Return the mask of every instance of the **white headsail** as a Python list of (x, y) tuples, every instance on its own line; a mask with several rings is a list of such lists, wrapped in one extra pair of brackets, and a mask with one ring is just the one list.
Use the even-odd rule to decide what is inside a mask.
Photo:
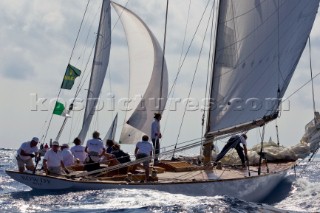
[[(234, 131), (246, 125), (256, 123), (267, 118), (265, 116), (275, 117), (280, 102), (276, 99), (281, 99), (284, 94), (303, 51), (312, 27), (317, 11), (319, 4), (319, 0), (312, 0), (308, 1), (294, 0), (269, 1), (263, 0), (221, 0), (220, 5), (216, 44), (216, 50), (213, 74), (211, 93), (211, 98), (215, 101), (212, 107), (209, 118), (208, 129), (208, 134), (222, 134), (223, 130), (230, 129)], [(245, 127), (250, 129), (250, 125)]]
[(96, 42), (95, 53), (93, 62), (92, 66), (92, 70), (87, 98), (85, 112), (83, 120), (83, 125), (81, 131), (78, 136), (82, 143), (84, 142), (88, 130), (92, 120), (101, 90), (106, 74), (109, 61), (111, 41), (111, 19), (110, 0), (103, 0), (100, 18), (98, 33)]
[[(141, 19), (129, 10), (113, 2), (112, 4), (119, 16), (126, 33), (129, 48), (130, 66), (130, 97), (134, 98), (138, 97), (136, 100), (129, 104), (128, 109), (130, 110), (127, 116), (127, 124), (124, 125), (120, 138), (120, 143), (135, 143), (142, 138), (140, 137), (144, 134), (150, 135), (151, 129), (151, 125), (155, 112), (163, 111), (165, 107), (168, 91), (168, 77), (166, 63), (162, 63), (163, 57), (163, 52), (156, 38)], [(159, 102), (159, 98), (161, 98), (160, 105)]]

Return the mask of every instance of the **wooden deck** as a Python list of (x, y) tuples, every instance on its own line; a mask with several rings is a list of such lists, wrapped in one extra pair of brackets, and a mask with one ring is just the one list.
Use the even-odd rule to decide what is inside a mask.
[[(177, 171), (179, 172), (171, 171), (166, 171), (162, 173), (157, 174), (159, 182), (167, 182), (178, 181), (176, 182), (185, 181), (194, 181), (215, 180), (223, 180), (240, 178), (249, 177), (248, 168), (242, 168), (238, 166), (224, 166), (220, 169), (213, 168), (211, 169), (205, 170), (200, 166), (198, 170), (196, 166), (192, 166), (190, 171)], [(269, 173), (275, 173), (283, 171), (288, 169), (294, 166), (296, 164), (293, 162), (289, 162), (287, 163), (269, 163), (268, 165), (269, 169)], [(258, 176), (258, 166), (250, 166), (250, 176)], [(261, 175), (266, 175), (268, 174), (266, 165), (262, 165), (261, 170)]]
[[(242, 168), (241, 166), (223, 165), (222, 168), (218, 169), (219, 167), (204, 168), (203, 166), (199, 166), (183, 161), (163, 161), (155, 167), (150, 167), (150, 176), (149, 181), (154, 182), (162, 183), (183, 182), (206, 181), (213, 180), (227, 180), (258, 176), (258, 166), (250, 166), (250, 176), (248, 172), (248, 168)], [(81, 180), (84, 181), (88, 180), (92, 181), (96, 180), (104, 182), (135, 182), (139, 183), (145, 179), (145, 173), (141, 166), (140, 168), (133, 173), (123, 174), (111, 174), (107, 172), (97, 173), (93, 175), (87, 176), (82, 176)], [(261, 170), (261, 175), (266, 175), (270, 173), (277, 173), (292, 168), (295, 164), (295, 162), (288, 162), (286, 163), (268, 163), (269, 173), (267, 172), (267, 168), (265, 164), (262, 165)], [(85, 173), (87, 172), (83, 171), (73, 171), (72, 173), (73, 175)], [(156, 176), (152, 176), (152, 170), (156, 170)], [(64, 176), (60, 176), (60, 178), (69, 178)], [(37, 173), (39, 176), (40, 172)]]

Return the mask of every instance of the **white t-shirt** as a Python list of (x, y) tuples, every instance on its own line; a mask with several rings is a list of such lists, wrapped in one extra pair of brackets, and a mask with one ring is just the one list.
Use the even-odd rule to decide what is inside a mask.
[(146, 141), (141, 141), (137, 143), (136, 146), (138, 148), (138, 152), (137, 152), (138, 154), (143, 153), (148, 155), (149, 156), (153, 149), (153, 145), (150, 142)]
[(241, 135), (239, 137), (241, 141), (240, 143), (241, 143), (246, 146), (247, 146), (247, 143), (245, 138)]
[(70, 149), (75, 158), (78, 158), (79, 159), (81, 163), (83, 163), (87, 156), (87, 153), (85, 151), (85, 147), (81, 145), (77, 145), (75, 146), (74, 146)]
[(22, 160), (28, 160), (32, 157), (28, 156), (24, 156), (19, 153), (21, 153), (21, 149), (22, 151), (23, 149), (26, 154), (30, 154), (38, 152), (38, 148), (37, 146), (31, 147), (31, 141), (27, 142), (24, 142), (17, 151), (17, 153)]
[(61, 165), (61, 161), (63, 161), (63, 157), (60, 151), (55, 152), (51, 149), (47, 151), (44, 157), (47, 161), (47, 166), (50, 167), (60, 167)]
[(97, 139), (91, 139), (87, 141), (87, 145), (86, 146), (88, 147), (87, 152), (96, 152), (100, 154), (103, 152), (104, 146), (101, 140)]
[(247, 146), (247, 143), (245, 138), (241, 135), (234, 135), (236, 136), (232, 136), (229, 140), (240, 139), (240, 143), (241, 143), (246, 146)]
[(63, 162), (65, 166), (70, 166), (74, 164), (74, 157), (70, 150), (68, 148), (64, 148), (61, 152), (61, 154), (63, 158)]
[[(160, 132), (161, 134), (160, 129), (160, 123), (159, 121), (155, 119), (152, 123), (151, 128), (151, 138), (154, 139), (158, 137), (159, 137)], [(157, 136), (156, 134), (157, 132)]]

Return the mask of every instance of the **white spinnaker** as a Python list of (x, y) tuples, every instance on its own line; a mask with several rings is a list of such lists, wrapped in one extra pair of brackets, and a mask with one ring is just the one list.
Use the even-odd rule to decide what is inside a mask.
[[(119, 16), (126, 33), (129, 48), (130, 66), (130, 97), (134, 99), (128, 106), (129, 111), (127, 114), (127, 124), (124, 124), (120, 138), (120, 143), (135, 143), (141, 139), (143, 134), (151, 135), (151, 124), (153, 120), (155, 112), (162, 111), (164, 110), (166, 103), (168, 91), (168, 75), (165, 60), (162, 67), (163, 53), (158, 41), (150, 30), (141, 19), (129, 10), (113, 2), (112, 4)], [(161, 97), (162, 98), (161, 103), (161, 107), (157, 100)]]
[[(319, 4), (319, 0), (302, 1), (300, 0), (280, 0), (282, 1), (256, 0), (221, 0), (220, 4), (216, 51), (211, 92), (211, 98), (216, 101), (210, 114), (209, 125), (209, 133), (213, 133), (226, 128), (232, 127), (260, 119), (264, 116), (273, 114), (278, 109), (278, 101), (269, 99), (282, 98), (292, 77), (294, 71), (303, 51), (312, 27), (317, 11)], [(278, 88), (281, 90), (278, 94)]]
[(112, 140), (114, 141), (115, 136), (117, 127), (118, 115), (117, 113), (106, 135), (103, 141), (106, 142), (108, 140)]
[(97, 39), (96, 42), (95, 53), (93, 62), (92, 69), (87, 98), (85, 111), (82, 128), (80, 132), (78, 137), (83, 144), (85, 139), (94, 114), (95, 112), (95, 108), (97, 104), (104, 81), (109, 61), (111, 41), (111, 19), (110, 0), (103, 0), (102, 8), (101, 11), (100, 20)]

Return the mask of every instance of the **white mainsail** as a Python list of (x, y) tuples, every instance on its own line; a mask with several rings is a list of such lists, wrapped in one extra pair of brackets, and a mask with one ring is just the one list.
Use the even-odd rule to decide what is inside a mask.
[(96, 42), (95, 53), (93, 62), (92, 66), (92, 70), (87, 98), (85, 111), (84, 115), (82, 128), (80, 132), (78, 137), (81, 141), (83, 143), (87, 134), (90, 125), (92, 120), (101, 90), (107, 70), (108, 65), (109, 61), (111, 41), (111, 19), (110, 0), (103, 0), (102, 8), (101, 11), (100, 20), (97, 38)]
[(254, 123), (262, 120), (264, 116), (271, 116), (275, 115), (280, 102), (276, 100), (282, 98), (284, 94), (303, 51), (314, 21), (319, 4), (319, 0), (302, 1), (298, 0), (265, 1), (249, 0), (244, 1), (236, 0), (222, 0), (220, 3), (216, 44), (216, 49), (212, 82), (211, 97), (215, 102), (212, 107), (209, 117), (208, 126), (208, 134), (217, 135), (222, 134), (223, 130), (230, 128), (234, 131), (249, 123)]
[(120, 138), (120, 143), (135, 143), (139, 140), (141, 140), (141, 136), (145, 134), (150, 135), (151, 129), (151, 125), (155, 112), (161, 112), (164, 110), (166, 103), (168, 91), (168, 77), (166, 63), (162, 63), (163, 57), (163, 52), (156, 38), (143, 21), (137, 16), (129, 10), (113, 2), (112, 4), (119, 16), (126, 33), (129, 48), (130, 66), (130, 98), (141, 97), (129, 104), (128, 109), (130, 110), (127, 115), (127, 124), (124, 124)]
[(108, 140), (112, 140), (114, 141), (115, 136), (117, 127), (118, 115), (117, 113), (106, 135), (104, 139), (103, 140), (105, 143)]

